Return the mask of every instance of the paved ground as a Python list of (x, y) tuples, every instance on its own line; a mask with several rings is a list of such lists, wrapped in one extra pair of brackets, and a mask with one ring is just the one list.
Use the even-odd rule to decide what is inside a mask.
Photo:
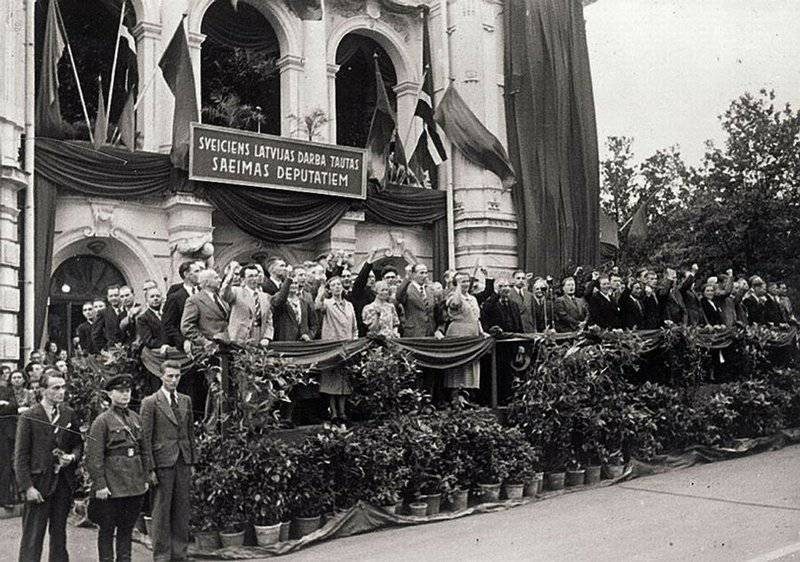
[[(800, 560), (800, 446), (779, 451), (637, 479), (624, 484), (572, 494), (502, 512), (472, 516), (446, 522), (394, 529), (326, 542), (280, 559), (288, 561), (375, 560), (418, 560), (434, 558), (438, 560), (622, 560), (710, 560), (739, 561)], [(95, 531), (71, 528), (69, 539), (73, 562), (96, 560), (94, 547)], [(20, 520), (0, 520), (0, 560), (15, 560)], [(135, 560), (147, 560), (146, 551), (137, 546)]]

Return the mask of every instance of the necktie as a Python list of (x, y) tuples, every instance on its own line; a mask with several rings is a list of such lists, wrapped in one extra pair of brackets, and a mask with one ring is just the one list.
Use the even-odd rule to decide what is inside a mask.
[(254, 325), (257, 327), (261, 327), (261, 309), (260, 300), (259, 296), (257, 292), (253, 292), (253, 297), (255, 301), (254, 313), (255, 315)]
[(180, 411), (178, 405), (177, 395), (175, 391), (170, 392), (171, 400), (171, 408), (177, 420), (180, 420)]
[(58, 405), (54, 405), (52, 412), (52, 418), (51, 420), (54, 424), (59, 418), (59, 414), (60, 416)]
[(222, 313), (227, 317), (227, 311), (221, 300), (218, 295), (214, 292), (213, 297), (215, 302), (219, 308)]

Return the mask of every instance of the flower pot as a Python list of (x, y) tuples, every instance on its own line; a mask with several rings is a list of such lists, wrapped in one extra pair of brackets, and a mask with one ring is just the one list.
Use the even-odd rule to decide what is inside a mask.
[(521, 499), (523, 496), (524, 484), (512, 483), (506, 483), (503, 487), (503, 492), (506, 499), (513, 500)]
[(203, 531), (199, 532), (194, 532), (194, 538), (195, 544), (198, 550), (206, 552), (217, 550), (220, 546), (220, 534), (216, 531)]
[(321, 527), (321, 514), (314, 517), (295, 517), (293, 527), (294, 533), (297, 538), (300, 538), (315, 531)]
[(586, 468), (585, 479), (585, 485), (592, 485), (596, 484), (600, 481), (601, 477), (601, 465), (596, 465), (594, 466), (590, 466)]
[(390, 504), (392, 505), (387, 505), (381, 506), (382, 509), (388, 513), (392, 514), (396, 514), (397, 504)]
[(433, 515), (439, 514), (441, 505), (441, 493), (437, 493), (424, 496), (420, 499), (424, 499), (427, 505), (426, 515), (430, 516)]
[(616, 479), (622, 476), (624, 472), (624, 465), (603, 465), (602, 470), (602, 474), (603, 478), (608, 479)]
[(279, 523), (272, 525), (254, 525), (257, 546), (268, 546), (277, 543), (280, 537), (281, 523)]
[(144, 521), (146, 534), (150, 537), (152, 537), (152, 531), (151, 533), (152, 525), (152, 517), (150, 516), (144, 516)]
[(545, 474), (545, 482), (547, 489), (552, 491), (564, 489), (566, 472), (549, 472)]
[(585, 469), (580, 469), (578, 470), (569, 470), (566, 472), (565, 483), (565, 487), (573, 487), (583, 485), (585, 480)]
[(449, 496), (449, 503), (451, 511), (461, 511), (467, 509), (468, 505), (469, 490), (454, 490)]
[(230, 547), (234, 547), (243, 546), (244, 542), (245, 530), (234, 532), (219, 532), (221, 546), (224, 548)]
[(411, 516), (418, 517), (425, 517), (427, 513), (428, 506), (426, 502), (419, 502), (415, 503), (408, 504), (409, 511)]
[(539, 472), (535, 473), (537, 480), (537, 489), (536, 493), (540, 495), (543, 491), (544, 485), (544, 473), (542, 472)]
[(541, 492), (542, 482), (542, 478), (537, 473), (524, 484), (523, 497), (533, 497)]
[(500, 491), (500, 484), (477, 484), (481, 490), (481, 502), (495, 502), (499, 501)]
[(280, 522), (280, 529), (279, 542), (287, 542), (290, 538), (291, 525), (291, 521)]

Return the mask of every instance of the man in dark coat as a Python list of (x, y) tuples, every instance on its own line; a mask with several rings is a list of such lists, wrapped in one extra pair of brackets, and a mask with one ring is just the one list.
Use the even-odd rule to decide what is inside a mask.
[(588, 325), (596, 325), (602, 328), (608, 329), (621, 328), (621, 323), (620, 312), (618, 304), (611, 297), (611, 287), (609, 278), (597, 272), (593, 272), (592, 277), (593, 279), (587, 287), (586, 298), (588, 303), (589, 315)]
[(495, 283), (496, 293), (489, 297), (483, 304), (481, 308), (481, 321), (484, 331), (488, 332), (493, 328), (498, 328), (504, 332), (517, 333), (522, 333), (522, 324), (521, 315), (518, 304), (511, 300), (509, 296), (511, 289), (507, 280), (503, 279), (498, 279)]
[(183, 282), (174, 284), (169, 287), (163, 308), (162, 321), (164, 332), (167, 338), (167, 343), (180, 350), (184, 349), (185, 338), (181, 331), (181, 322), (186, 301), (190, 295), (198, 292), (197, 283), (198, 274), (205, 268), (199, 261), (188, 261), (182, 263), (178, 270)]
[(106, 290), (106, 306), (96, 316), (92, 329), (92, 334), (96, 351), (106, 350), (112, 348), (115, 344), (123, 342), (123, 336), (119, 325), (123, 311), (120, 298), (120, 287), (117, 285), (111, 285)]
[(562, 281), (563, 295), (555, 299), (553, 311), (555, 318), (555, 329), (559, 332), (572, 332), (580, 330), (587, 317), (587, 310), (583, 299), (577, 298), (575, 294), (577, 285), (575, 279), (571, 277), (567, 277)]
[(145, 297), (147, 304), (147, 308), (136, 317), (136, 326), (137, 338), (141, 346), (164, 353), (169, 345), (167, 336), (162, 322), (161, 311), (161, 291), (156, 287), (147, 290)]
[(362, 314), (364, 307), (374, 301), (375, 297), (375, 293), (372, 287), (375, 280), (372, 264), (375, 252), (373, 251), (368, 255), (352, 285), (351, 289), (345, 293), (345, 298), (352, 303), (356, 314), (356, 318), (360, 337), (365, 337), (367, 330), (363, 321)]
[(49, 550), (50, 560), (69, 561), (66, 545), (66, 523), (73, 501), (73, 494), (77, 486), (75, 472), (83, 450), (79, 420), (74, 411), (64, 402), (67, 381), (53, 368), (48, 368), (41, 377), (42, 401), (20, 416), (17, 427), (15, 450), (15, 472), (19, 489), (25, 491), (25, 502), (22, 519), (23, 530), (20, 545), (19, 560), (25, 562), (38, 562), (41, 557), (45, 532), (49, 530), (50, 539)]
[(643, 291), (642, 285), (631, 278), (622, 291), (618, 302), (620, 310), (622, 326), (624, 328), (633, 330), (640, 329), (645, 329), (645, 313), (642, 301)]
[(93, 354), (97, 353), (92, 335), (92, 329), (95, 317), (94, 305), (92, 301), (87, 301), (82, 305), (82, 310), (85, 320), (76, 328), (76, 334), (80, 350), (87, 354)]

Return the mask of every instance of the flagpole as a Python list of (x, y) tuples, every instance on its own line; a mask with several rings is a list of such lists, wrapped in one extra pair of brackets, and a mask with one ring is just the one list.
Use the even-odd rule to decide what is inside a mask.
[[(148, 80), (144, 87), (139, 91), (136, 102), (133, 108), (135, 112), (140, 103), (144, 98), (144, 95), (148, 90), (155, 80), (157, 73), (160, 69), (158, 62), (154, 67)], [(179, 23), (179, 27), (187, 17), (189, 13), (184, 13)]]
[(61, 28), (62, 34), (64, 35), (66, 46), (70, 59), (83, 111), (86, 122), (90, 140), (91, 143), (94, 144), (94, 138), (88, 112), (81, 85), (70, 44), (58, 2), (58, 0), (52, 0), (55, 4), (56, 12)]
[(126, 5), (126, 0), (123, 0), (120, 17), (117, 36), (115, 46), (109, 89), (107, 105), (107, 109), (105, 117), (106, 125), (106, 129), (107, 129), (110, 118), (111, 109), (116, 70), (117, 69), (118, 55), (121, 38), (121, 30), (124, 18)]

